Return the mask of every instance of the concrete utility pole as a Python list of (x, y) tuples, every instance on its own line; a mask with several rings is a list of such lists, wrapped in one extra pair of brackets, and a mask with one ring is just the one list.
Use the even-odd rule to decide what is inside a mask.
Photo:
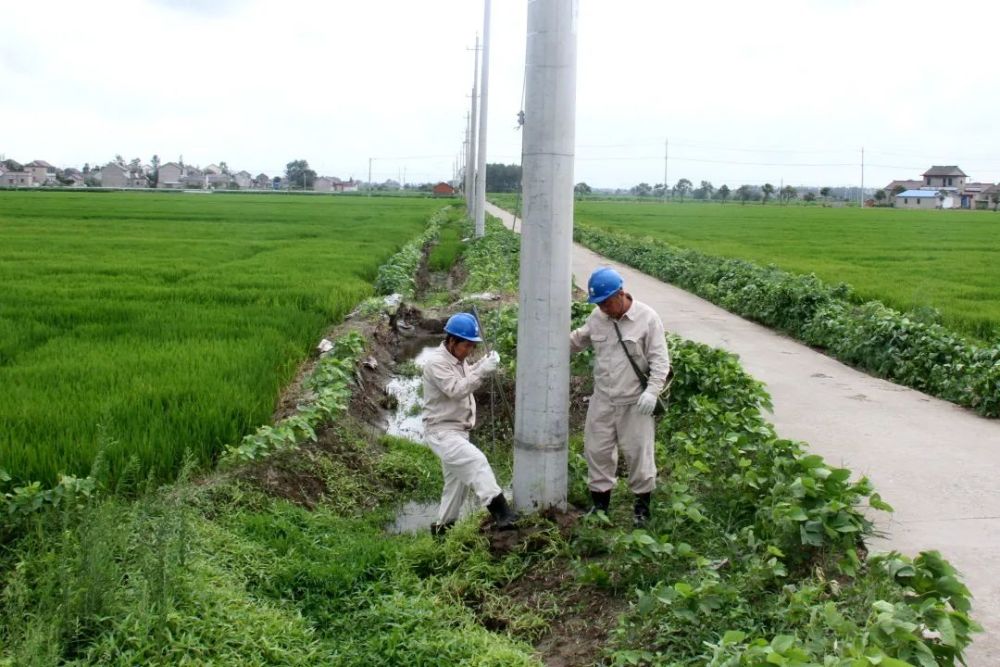
[(470, 120), (468, 169), (466, 180), (466, 194), (467, 216), (469, 221), (475, 221), (476, 183), (477, 147), (477, 125), (478, 121), (477, 110), (478, 95), (479, 43), (479, 37), (477, 33), (474, 54), (474, 76), (471, 100), (471, 113)]
[(370, 197), (372, 189), (372, 168), (373, 158), (369, 158), (368, 183), (368, 189), (367, 196)]
[(479, 144), (477, 166), (475, 216), (475, 237), (479, 238), (485, 235), (486, 156), (489, 71), (489, 55), (491, 0), (485, 0), (484, 7), (484, 18), (483, 53), (480, 82), (481, 83), (478, 138)]
[(470, 121), (468, 111), (466, 114), (466, 125), (462, 147), (463, 153), (462, 160), (463, 164), (462, 177), (462, 185), (461, 187), (464, 198), (468, 201), (468, 176), (470, 165), (468, 164), (469, 146), (469, 132), (470, 128), (469, 121)]
[(864, 146), (861, 149), (861, 182), (860, 203), (860, 207), (863, 208), (864, 206)]
[(529, 0), (526, 65), (525, 120), (523, 131), (523, 202), (516, 390), (513, 494), (516, 507), (524, 511), (535, 511), (551, 507), (565, 508), (567, 497), (567, 460), (569, 393), (569, 339), (571, 291), (571, 260), (574, 195), (574, 161), (577, 37), (577, 0)]
[(664, 192), (663, 196), (665, 202), (666, 201), (667, 195), (667, 191), (669, 190), (668, 177), (669, 144), (668, 139), (665, 139), (665, 154), (664, 175), (664, 179), (663, 183), (664, 187)]

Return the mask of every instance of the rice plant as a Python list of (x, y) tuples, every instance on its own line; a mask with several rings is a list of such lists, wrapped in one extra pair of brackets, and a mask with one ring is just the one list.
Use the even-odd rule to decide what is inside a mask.
[(204, 464), (223, 448), (270, 419), (277, 397), (324, 330), (370, 294), (378, 265), (419, 232), (438, 203), (424, 199), (254, 196), (196, 196), (139, 193), (87, 194), (0, 192), (0, 464), (17, 480), (55, 481), (59, 473), (85, 474), (97, 450), (104, 446), (112, 471), (121, 470), (132, 454), (158, 478), (170, 478), (187, 448)]

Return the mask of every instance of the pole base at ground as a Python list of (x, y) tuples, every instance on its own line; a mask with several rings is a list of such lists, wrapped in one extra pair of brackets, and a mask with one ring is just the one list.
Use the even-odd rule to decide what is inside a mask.
[(567, 506), (566, 497), (568, 460), (568, 450), (565, 444), (558, 448), (541, 449), (515, 441), (513, 480), (513, 501), (516, 510), (521, 513), (533, 513), (552, 508), (564, 511)]

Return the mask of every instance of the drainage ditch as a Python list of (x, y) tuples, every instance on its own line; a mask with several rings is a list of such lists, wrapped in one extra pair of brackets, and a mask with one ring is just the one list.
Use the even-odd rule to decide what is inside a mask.
[[(384, 421), (386, 434), (420, 443), (424, 443), (422, 380), (422, 368), (442, 340), (443, 320), (424, 318), (419, 310), (403, 305), (393, 318), (392, 324), (398, 336), (393, 357), (396, 369), (388, 376), (384, 386), (386, 414)], [(409, 501), (399, 509), (394, 520), (387, 528), (389, 532), (398, 534), (425, 531), (436, 521), (439, 505), (437, 501), (429, 502)], [(479, 510), (474, 494), (469, 491), (459, 514), (463, 518)], [(481, 416), (485, 418), (489, 414), (488, 406), (484, 406)], [(505, 493), (510, 493), (510, 489), (505, 489)]]

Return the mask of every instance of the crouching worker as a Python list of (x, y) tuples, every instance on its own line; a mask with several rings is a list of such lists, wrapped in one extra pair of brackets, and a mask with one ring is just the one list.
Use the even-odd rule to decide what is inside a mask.
[(432, 450), (441, 460), (444, 479), (444, 486), (437, 523), (432, 525), (432, 534), (441, 535), (456, 523), (467, 487), (471, 487), (481, 504), (487, 507), (495, 522), (495, 527), (501, 530), (511, 530), (519, 517), (509, 507), (484, 453), (469, 441), (469, 432), (475, 426), (476, 406), (473, 394), (487, 376), (495, 371), (500, 361), (498, 353), (494, 351), (474, 364), (465, 361), (482, 340), (477, 319), (469, 313), (457, 313), (450, 318), (445, 327), (446, 339), (427, 361), (423, 370), (423, 383), (425, 439)]
[(589, 303), (597, 305), (583, 326), (570, 333), (571, 352), (576, 353), (589, 347), (594, 349), (594, 390), (589, 403), (584, 432), (584, 452), (588, 467), (588, 484), (593, 504), (592, 511), (608, 511), (612, 489), (615, 485), (619, 447), (626, 460), (629, 472), (628, 485), (635, 497), (634, 512), (636, 525), (644, 525), (650, 517), (650, 498), (655, 486), (656, 472), (654, 453), (655, 424), (653, 413), (669, 372), (670, 362), (662, 321), (652, 308), (636, 300), (623, 289), (623, 278), (613, 269), (605, 267), (594, 271), (588, 282)]

